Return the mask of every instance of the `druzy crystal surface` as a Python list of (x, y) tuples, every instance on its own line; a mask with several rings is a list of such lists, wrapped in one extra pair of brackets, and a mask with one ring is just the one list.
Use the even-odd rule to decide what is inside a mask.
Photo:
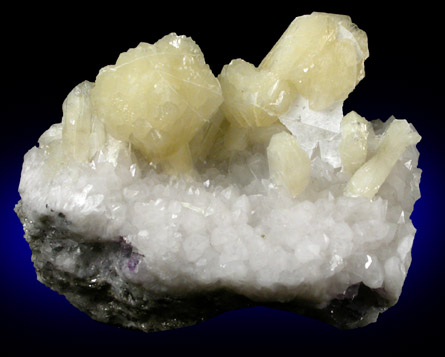
[(411, 248), (416, 231), (409, 217), (418, 198), (421, 169), (417, 168), (419, 135), (409, 121), (393, 118), (369, 121), (357, 112), (343, 113), (343, 102), (364, 76), (364, 62), (368, 56), (367, 37), (346, 15), (314, 13), (296, 18), (258, 66), (235, 58), (215, 77), (197, 44), (191, 38), (170, 33), (154, 44), (142, 43), (120, 55), (115, 64), (100, 69), (95, 82), (82, 82), (71, 91), (63, 103), (63, 119), (49, 128), (25, 157), (19, 189), (21, 198), (15, 209), (22, 222), (39, 280), (68, 298), (71, 303), (98, 321), (149, 332), (193, 325), (227, 310), (259, 305), (287, 310), (320, 319), (340, 328), (354, 328), (377, 321), (378, 315), (398, 301), (411, 261)]

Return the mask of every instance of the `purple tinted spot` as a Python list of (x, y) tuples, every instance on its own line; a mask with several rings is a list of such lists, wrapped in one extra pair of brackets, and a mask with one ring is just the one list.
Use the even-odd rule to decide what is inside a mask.
[(132, 254), (129, 259), (127, 264), (128, 268), (131, 272), (133, 272), (139, 263), (140, 261), (139, 257), (141, 256), (138, 254)]

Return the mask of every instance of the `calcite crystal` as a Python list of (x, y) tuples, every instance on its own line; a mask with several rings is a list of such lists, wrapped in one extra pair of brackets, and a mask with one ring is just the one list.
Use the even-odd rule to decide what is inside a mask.
[(345, 15), (315, 13), (296, 18), (258, 67), (239, 58), (232, 61), (215, 77), (198, 46), (191, 38), (170, 33), (154, 44), (142, 43), (120, 55), (115, 64), (101, 68), (94, 83), (86, 81), (72, 89), (63, 104), (63, 119), (43, 133), (38, 144), (25, 155), (19, 189), (21, 198), (15, 209), (21, 219), (39, 281), (64, 295), (74, 305), (98, 321), (149, 332), (192, 325), (228, 310), (259, 305), (305, 314), (341, 328), (356, 328), (376, 321), (379, 314), (398, 302), (411, 260), (410, 252), (416, 230), (409, 218), (419, 194), (421, 169), (417, 168), (419, 135), (406, 120), (369, 121), (354, 111), (343, 115), (343, 102), (364, 76), (364, 61), (368, 57), (367, 36)]

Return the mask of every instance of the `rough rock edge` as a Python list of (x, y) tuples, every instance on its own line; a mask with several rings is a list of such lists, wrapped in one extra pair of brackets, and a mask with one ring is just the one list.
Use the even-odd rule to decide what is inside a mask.
[[(350, 329), (363, 326), (376, 321), (379, 315), (397, 302), (387, 300), (384, 296), (384, 292), (378, 289), (372, 289), (361, 283), (350, 286), (344, 294), (331, 301), (329, 305), (321, 310), (313, 307), (310, 302), (298, 300), (283, 303), (277, 302), (255, 302), (246, 297), (226, 289), (219, 288), (211, 291), (198, 292), (193, 294), (173, 296), (154, 294), (139, 285), (126, 281), (120, 269), (134, 255), (132, 247), (122, 240), (114, 242), (106, 241), (87, 242), (69, 231), (69, 224), (62, 213), (52, 212), (54, 215), (41, 215), (38, 221), (32, 221), (27, 218), (20, 201), (15, 207), (15, 211), (23, 225), (25, 237), (32, 251), (32, 257), (38, 280), (53, 290), (63, 295), (76, 307), (97, 321), (121, 327), (149, 332), (161, 331), (194, 325), (227, 311), (257, 306), (262, 306), (292, 312), (326, 322), (340, 329)], [(48, 250), (44, 247), (50, 247), (52, 254), (62, 252), (80, 252), (75, 264), (78, 269), (73, 273), (58, 268), (52, 260), (55, 256), (48, 257)], [(87, 276), (81, 276), (82, 268), (88, 267)]]

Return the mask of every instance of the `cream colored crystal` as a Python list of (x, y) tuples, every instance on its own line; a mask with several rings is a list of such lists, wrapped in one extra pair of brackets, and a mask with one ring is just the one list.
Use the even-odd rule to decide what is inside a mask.
[(223, 135), (221, 126), (225, 118), (222, 112), (218, 110), (207, 123), (204, 124), (204, 125), (193, 138), (189, 144), (191, 155), (194, 162), (199, 160), (203, 161), (208, 157), (218, 137)]
[(94, 117), (90, 96), (91, 89), (95, 86), (92, 82), (84, 81), (77, 86), (69, 93), (62, 106), (63, 111), (62, 126), (62, 147), (64, 155), (68, 159), (73, 159), (80, 162), (88, 162), (98, 150), (103, 147), (106, 141), (106, 134), (103, 124)]
[(311, 161), (305, 151), (301, 149), (295, 137), (285, 132), (281, 132), (272, 136), (267, 150), (270, 178), (277, 184), (286, 187), (290, 194), (294, 197), (304, 191), (310, 181)]
[(225, 134), (224, 139), (224, 144), (225, 148), (229, 151), (242, 151), (246, 149), (248, 145), (248, 128), (240, 128), (232, 124), (229, 127)]
[(267, 127), (263, 127), (251, 128), (248, 131), (249, 143), (253, 145), (268, 145), (272, 136), (278, 133), (283, 132), (289, 132), (288, 129), (280, 122), (278, 121), (273, 124)]
[(159, 159), (172, 155), (186, 145), (213, 116), (223, 100), (219, 83), (206, 63), (199, 47), (192, 39), (172, 33), (164, 37), (154, 44), (141, 43), (135, 48), (121, 54), (115, 64), (101, 69), (96, 79), (96, 84), (92, 92), (92, 101), (99, 117), (104, 123), (108, 132), (118, 139), (130, 142), (145, 155), (148, 160)]
[(399, 158), (408, 147), (408, 146), (417, 144), (421, 138), (419, 135), (406, 120), (398, 120), (394, 119), (384, 134), (383, 138), (380, 145), (377, 150), (376, 154), (361, 167), (357, 170), (348, 183), (345, 190), (345, 195), (355, 197), (360, 196), (372, 199), (386, 179)]
[(273, 72), (281, 79), (288, 80), (295, 86), (299, 94), (308, 99), (312, 110), (324, 110), (335, 103), (344, 101), (353, 90), (357, 84), (364, 76), (364, 61), (369, 55), (366, 33), (353, 24), (348, 16), (315, 12), (310, 15), (297, 17), (290, 25), (272, 49), (260, 64), (259, 69)]
[(359, 115), (354, 111), (352, 111), (343, 117), (341, 124), (341, 142), (339, 146), (339, 150), (342, 164), (344, 171), (352, 175), (359, 168), (365, 163), (368, 151), (368, 137), (369, 133), (372, 129), (370, 123), (364, 118)]
[(189, 146), (188, 144), (184, 145), (171, 155), (163, 159), (161, 163), (164, 172), (171, 175), (184, 174), (190, 174), (193, 169), (193, 162)]
[(274, 73), (258, 70), (254, 65), (241, 59), (237, 59), (224, 66), (221, 73), (218, 78), (221, 84), (224, 98), (224, 102), (221, 108), (227, 119), (234, 124), (244, 128), (251, 127), (261, 127), (268, 126), (277, 121), (279, 115), (285, 113), (288, 109), (294, 96), (294, 91), (287, 81), (280, 80)]
[(53, 125), (43, 133), (38, 140), (39, 148), (43, 149), (47, 158), (47, 165), (45, 165), (45, 171), (50, 177), (62, 167), (65, 160), (66, 162), (62, 146), (62, 133), (63, 127), (62, 123), (53, 124)]

